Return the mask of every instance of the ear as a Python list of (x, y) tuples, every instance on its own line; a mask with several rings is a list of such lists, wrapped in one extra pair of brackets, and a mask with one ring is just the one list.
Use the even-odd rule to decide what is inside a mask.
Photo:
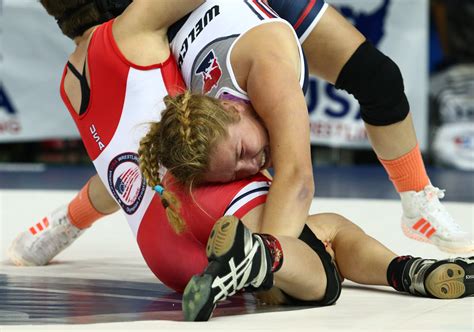
[(242, 113), (248, 111), (248, 104), (242, 101), (232, 100), (225, 100), (221, 102), (225, 109), (231, 108), (235, 110), (239, 113)]

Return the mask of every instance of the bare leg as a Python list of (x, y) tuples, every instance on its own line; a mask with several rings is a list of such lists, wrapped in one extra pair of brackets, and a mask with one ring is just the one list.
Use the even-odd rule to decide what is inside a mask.
[[(281, 268), (275, 275), (275, 286), (283, 290), (288, 294), (296, 298), (303, 300), (319, 300), (323, 298), (326, 288), (326, 276), (324, 268), (320, 259), (308, 245), (296, 238), (281, 236), (277, 237), (281, 245), (284, 255), (283, 263)], [(260, 205), (247, 214), (242, 220), (247, 227), (253, 232), (257, 231), (263, 210), (264, 205)]]
[(325, 271), (320, 259), (308, 245), (298, 239), (289, 237), (277, 237), (282, 247), (284, 254), (284, 262), (281, 269), (275, 275), (275, 286), (281, 289), (293, 297), (303, 300), (321, 300), (325, 294), (327, 281)]
[(369, 236), (359, 227), (340, 215), (328, 213), (309, 216), (308, 225), (320, 240), (326, 243), (329, 243), (335, 255), (335, 260), (340, 272), (343, 277), (355, 282), (362, 284), (379, 285), (388, 285), (386, 274), (390, 263), (397, 255), (388, 249), (375, 239)]
[(89, 189), (88, 192), (89, 198), (92, 204), (96, 210), (105, 215), (110, 214), (119, 210), (119, 206), (109, 193), (97, 174), (90, 179)]
[[(302, 45), (305, 52), (311, 73), (334, 84), (342, 68), (356, 50), (366, 38), (341, 15), (334, 8), (329, 7), (324, 14), (321, 20)], [(377, 127), (366, 124), (366, 129), (373, 148), (379, 158), (386, 160), (392, 160), (402, 156), (410, 151), (416, 146), (417, 142), (411, 116), (409, 116), (402, 121), (391, 125)]]
[[(438, 188), (431, 186), (424, 164), (420, 149), (417, 145), (417, 139), (410, 112), (402, 121), (384, 126), (376, 126), (365, 124), (367, 134), (373, 148), (385, 169), (396, 190), (400, 193), (403, 210), (402, 221), (402, 227), (404, 232), (408, 237), (435, 245), (441, 250), (449, 252), (467, 253), (472, 251), (474, 247), (471, 235), (461, 229), (439, 201), (444, 195)], [(341, 71), (344, 66), (365, 39), (363, 35), (349, 23), (334, 8), (329, 7), (303, 44), (311, 72), (316, 75), (332, 83), (336, 82)], [(437, 233), (428, 236), (415, 226), (418, 221), (423, 219), (435, 227)], [(428, 210), (434, 209), (444, 212), (433, 215)], [(383, 108), (378, 112), (386, 112)]]
[[(394, 160), (404, 155), (413, 149), (417, 145), (417, 140), (411, 114), (409, 113), (407, 117), (403, 121), (387, 126), (373, 126), (365, 123), (365, 127), (370, 141), (375, 152), (380, 159), (387, 160)], [(397, 138), (403, 138), (400, 140)]]

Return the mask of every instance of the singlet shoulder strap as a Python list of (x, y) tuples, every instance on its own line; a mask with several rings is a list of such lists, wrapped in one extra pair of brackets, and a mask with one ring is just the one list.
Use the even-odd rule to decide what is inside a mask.
[(67, 64), (68, 67), (71, 71), (74, 76), (79, 80), (81, 88), (81, 103), (80, 107), (79, 114), (80, 115), (84, 114), (89, 104), (90, 96), (90, 88), (87, 82), (86, 75), (86, 62), (85, 60), (83, 68), (83, 72), (82, 74), (73, 66), (71, 62), (68, 61)]

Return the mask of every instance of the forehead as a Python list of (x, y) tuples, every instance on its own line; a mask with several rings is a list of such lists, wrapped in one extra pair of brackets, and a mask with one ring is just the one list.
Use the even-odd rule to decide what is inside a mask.
[(233, 178), (237, 161), (236, 157), (238, 144), (241, 138), (241, 133), (238, 124), (231, 124), (228, 129), (228, 135), (221, 138), (216, 143), (210, 153), (209, 158), (209, 168), (204, 178), (208, 181), (218, 182), (223, 181), (228, 181)]

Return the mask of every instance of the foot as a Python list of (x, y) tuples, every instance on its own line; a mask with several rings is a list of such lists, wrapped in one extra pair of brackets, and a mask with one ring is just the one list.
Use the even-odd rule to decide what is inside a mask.
[(403, 205), (402, 228), (404, 234), (410, 238), (435, 245), (442, 251), (453, 253), (468, 253), (474, 251), (474, 245), (471, 234), (462, 230), (458, 224), (453, 219), (439, 200), (444, 197), (444, 191), (431, 185), (427, 185), (422, 191), (418, 192), (411, 191), (400, 193)]
[(85, 231), (80, 229), (70, 223), (67, 214), (68, 210), (67, 206), (62, 206), (51, 214), (25, 231), (19, 234), (13, 242), (8, 250), (8, 255), (10, 259), (15, 265), (22, 266), (41, 266), (47, 264), (57, 255), (71, 244), (78, 237)]
[(427, 296), (443, 299), (453, 299), (474, 295), (474, 256), (467, 258), (453, 258), (442, 260), (433, 260), (417, 258), (413, 258), (406, 266), (403, 273), (403, 283), (404, 289), (414, 295)]
[(271, 271), (272, 264), (270, 256), (260, 236), (251, 233), (240, 220), (232, 216), (220, 218), (214, 226), (209, 237), (206, 251), (209, 262), (208, 266), (202, 274), (194, 276), (186, 286), (183, 296), (183, 309), (185, 321), (206, 321), (211, 317), (212, 313), (218, 302), (246, 287), (252, 287), (256, 289), (269, 289), (273, 284), (273, 275)]

